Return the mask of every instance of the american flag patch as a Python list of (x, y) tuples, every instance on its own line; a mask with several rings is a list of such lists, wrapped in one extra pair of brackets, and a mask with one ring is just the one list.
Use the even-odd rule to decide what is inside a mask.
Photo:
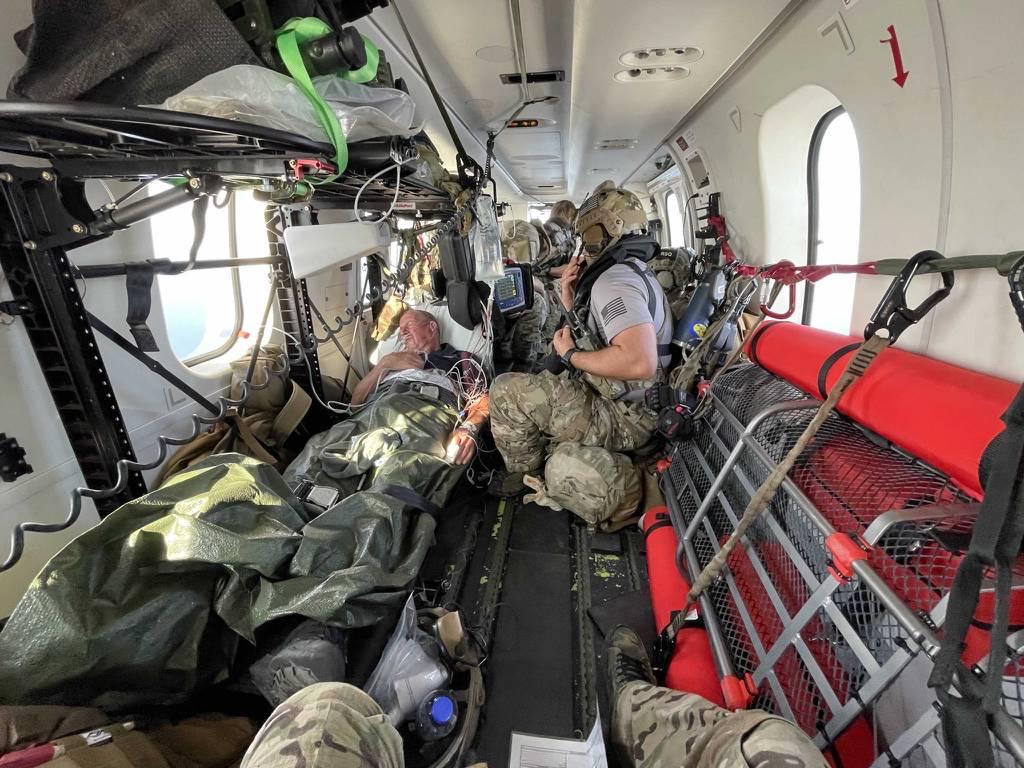
[(606, 304), (600, 313), (603, 323), (607, 324), (626, 314), (627, 310), (624, 300), (620, 297), (616, 297)]

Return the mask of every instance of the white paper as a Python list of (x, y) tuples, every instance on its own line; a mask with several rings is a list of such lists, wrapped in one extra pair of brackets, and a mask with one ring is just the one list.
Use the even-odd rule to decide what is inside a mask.
[(587, 740), (565, 739), (530, 735), (517, 732), (512, 733), (509, 768), (607, 768), (607, 757), (599, 714)]

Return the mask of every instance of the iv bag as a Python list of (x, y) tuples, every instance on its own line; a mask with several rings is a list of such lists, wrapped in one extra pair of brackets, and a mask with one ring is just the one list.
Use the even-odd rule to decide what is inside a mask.
[(499, 229), (492, 198), (487, 195), (479, 195), (474, 207), (475, 220), (470, 235), (475, 261), (475, 279), (479, 281), (492, 282), (502, 277), (504, 273)]

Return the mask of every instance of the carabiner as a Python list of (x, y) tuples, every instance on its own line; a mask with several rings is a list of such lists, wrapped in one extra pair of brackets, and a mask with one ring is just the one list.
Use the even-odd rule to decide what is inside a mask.
[(943, 287), (936, 291), (914, 308), (908, 308), (906, 292), (909, 285), (923, 264), (945, 258), (935, 250), (921, 251), (910, 259), (894, 278), (865, 327), (864, 335), (867, 340), (883, 328), (888, 331), (890, 343), (894, 343), (905, 330), (915, 324), (950, 294), (955, 282), (953, 271), (942, 272)]
[[(789, 282), (789, 304), (787, 310), (780, 313), (774, 312), (769, 308), (774, 302), (779, 292), (773, 289), (768, 305), (761, 303), (759, 307), (762, 314), (766, 317), (774, 319), (783, 320), (790, 318), (795, 313), (797, 298), (797, 289), (796, 282)], [(786, 266), (795, 269), (795, 265), (788, 261), (782, 261), (775, 265), (776, 268)]]

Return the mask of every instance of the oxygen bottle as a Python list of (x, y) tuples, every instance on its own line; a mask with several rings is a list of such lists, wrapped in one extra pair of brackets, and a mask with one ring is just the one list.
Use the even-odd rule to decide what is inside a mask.
[(676, 325), (672, 343), (682, 348), (700, 338), (706, 330), (711, 316), (716, 308), (724, 299), (727, 282), (726, 276), (720, 268), (714, 268), (709, 271), (698, 285), (685, 310)]

